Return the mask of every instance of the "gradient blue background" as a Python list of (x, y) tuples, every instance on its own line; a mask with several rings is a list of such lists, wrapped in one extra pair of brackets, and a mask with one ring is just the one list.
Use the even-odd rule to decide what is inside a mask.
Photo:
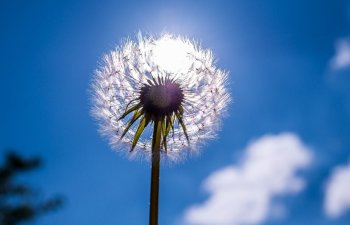
[(62, 210), (46, 215), (34, 223), (40, 225), (124, 225), (148, 224), (149, 175), (150, 169), (146, 162), (130, 161), (113, 152), (97, 132), (97, 127), (89, 114), (89, 86), (92, 75), (102, 55), (115, 47), (124, 37), (133, 37), (140, 30), (145, 33), (158, 34), (165, 31), (198, 39), (204, 47), (210, 47), (218, 60), (219, 66), (230, 71), (230, 90), (234, 99), (229, 109), (230, 117), (226, 119), (218, 140), (208, 143), (201, 155), (179, 164), (162, 167), (161, 176), (160, 211), (160, 224), (171, 225), (178, 221), (186, 207), (207, 198), (200, 190), (200, 183), (213, 171), (232, 163), (249, 141), (267, 133), (289, 131), (297, 133), (305, 143), (313, 148), (315, 156), (313, 167), (307, 172), (308, 184), (306, 190), (299, 195), (287, 199), (288, 216), (280, 221), (267, 221), (263, 224), (331, 224), (348, 225), (350, 220), (349, 213), (339, 219), (333, 220), (327, 219), (322, 210), (324, 183), (334, 165), (348, 162), (350, 151), (350, 71), (334, 75), (329, 72), (329, 61), (335, 53), (334, 45), (336, 40), (350, 34), (350, 6), (348, 1), (316, 0), (216, 1), (81, 1), (76, 0), (34, 1), (0, 0), (0, 152), (11, 146), (25, 155), (41, 155), (45, 161), (44, 169), (29, 176), (26, 181), (43, 190), (48, 195), (60, 192), (68, 198)]

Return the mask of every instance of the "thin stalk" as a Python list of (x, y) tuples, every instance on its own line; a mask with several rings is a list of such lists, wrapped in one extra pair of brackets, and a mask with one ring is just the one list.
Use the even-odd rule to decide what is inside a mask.
[(158, 225), (158, 210), (159, 188), (159, 181), (160, 159), (160, 154), (161, 132), (161, 124), (162, 124), (160, 120), (154, 122), (154, 126), (152, 142), (152, 156), (151, 161), (152, 159), (151, 177), (151, 181), (150, 202), (150, 211), (149, 224), (152, 225)]

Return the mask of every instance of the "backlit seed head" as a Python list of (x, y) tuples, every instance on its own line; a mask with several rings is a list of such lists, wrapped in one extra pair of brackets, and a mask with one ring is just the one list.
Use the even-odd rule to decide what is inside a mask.
[(127, 41), (115, 50), (104, 56), (104, 61), (102, 65), (95, 73), (92, 84), (93, 100), (92, 114), (99, 122), (101, 133), (109, 139), (113, 148), (117, 150), (128, 149), (131, 155), (140, 155), (150, 158), (152, 138), (153, 124), (159, 122), (161, 126), (161, 153), (169, 159), (175, 159), (197, 150), (199, 146), (216, 135), (222, 118), (226, 111), (230, 98), (226, 88), (227, 82), (227, 73), (215, 67), (211, 51), (207, 49), (202, 49), (197, 43), (185, 38), (166, 34), (159, 37), (143, 36), (139, 35), (136, 41)]

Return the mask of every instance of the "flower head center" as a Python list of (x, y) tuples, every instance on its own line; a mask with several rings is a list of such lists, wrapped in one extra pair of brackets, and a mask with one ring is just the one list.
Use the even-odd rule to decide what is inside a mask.
[(145, 85), (141, 88), (140, 95), (140, 101), (142, 105), (144, 112), (156, 118), (168, 116), (177, 111), (180, 107), (184, 97), (183, 91), (178, 84), (174, 82), (169, 80), (164, 80), (166, 81), (149, 85)]

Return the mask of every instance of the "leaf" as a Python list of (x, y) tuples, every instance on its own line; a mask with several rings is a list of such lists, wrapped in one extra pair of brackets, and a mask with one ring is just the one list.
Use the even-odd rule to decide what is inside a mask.
[(124, 118), (129, 114), (134, 111), (139, 109), (141, 106), (141, 104), (140, 103), (135, 105), (136, 106), (130, 107), (132, 108), (127, 109), (128, 106), (131, 102), (127, 105), (126, 110), (122, 116), (118, 118), (118, 121)]
[(175, 116), (174, 114), (171, 116), (167, 116), (166, 126), (166, 130), (165, 135), (167, 136), (169, 133), (171, 128), (172, 129), (174, 133), (174, 126)]
[(148, 84), (152, 86), (153, 86), (153, 84), (151, 80), (149, 79), (147, 79)]
[(158, 85), (156, 78), (155, 79), (152, 75), (152, 79), (154, 83), (154, 85)]
[(166, 128), (166, 123), (165, 118), (163, 121), (162, 119), (161, 126), (161, 130), (163, 139), (162, 143), (164, 147), (165, 152), (167, 152), (167, 141), (166, 137), (167, 139)]
[(184, 110), (183, 106), (180, 106), (178, 110), (180, 115), (182, 116), (184, 112)]
[[(161, 129), (161, 121), (155, 121), (154, 129), (153, 131), (152, 146), (152, 155), (155, 154), (159, 154), (160, 149)], [(159, 151), (157, 152), (153, 152), (154, 151)]]
[(189, 138), (188, 136), (186, 127), (183, 121), (182, 116), (179, 112), (175, 112), (175, 114), (184, 132), (184, 134), (187, 140), (187, 141), (189, 145)]
[(140, 111), (135, 111), (133, 116), (132, 118), (127, 125), (123, 133), (120, 138), (121, 139), (123, 138), (129, 129), (138, 118), (143, 114), (142, 111), (143, 110), (138, 110)]
[(150, 120), (148, 116), (144, 116), (141, 120), (138, 127), (133, 140), (132, 145), (130, 152), (132, 152), (134, 149), (143, 131), (147, 126), (149, 124)]

